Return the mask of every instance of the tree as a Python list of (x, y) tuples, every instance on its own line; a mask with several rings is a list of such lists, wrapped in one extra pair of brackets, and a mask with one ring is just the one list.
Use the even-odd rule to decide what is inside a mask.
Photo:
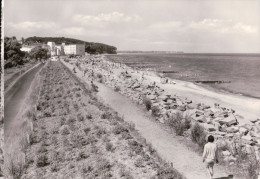
[(48, 50), (39, 46), (38, 46), (34, 48), (33, 48), (30, 53), (30, 57), (35, 59), (38, 60), (47, 59), (49, 57), (48, 52)]
[(21, 44), (17, 41), (16, 37), (8, 38), (10, 37), (5, 37), (4, 40), (4, 52), (5, 68), (7, 68), (18, 65), (22, 65), (24, 62), (23, 63), (23, 58), (25, 54), (25, 53), (20, 50), (21, 48)]

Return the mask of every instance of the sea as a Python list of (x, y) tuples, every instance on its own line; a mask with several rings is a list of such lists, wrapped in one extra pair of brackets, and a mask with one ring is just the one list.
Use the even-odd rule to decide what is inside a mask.
[(125, 64), (131, 67), (136, 68), (155, 71), (164, 76), (174, 79), (191, 82), (209, 89), (226, 93), (230, 93), (247, 96), (260, 99), (260, 54), (202, 54), (180, 53), (121, 53), (114, 55), (107, 55), (107, 58), (111, 61)]

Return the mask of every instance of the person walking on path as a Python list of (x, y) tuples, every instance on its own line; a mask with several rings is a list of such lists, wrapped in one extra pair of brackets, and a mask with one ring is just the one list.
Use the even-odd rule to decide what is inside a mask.
[(218, 162), (217, 146), (214, 142), (214, 138), (211, 134), (208, 138), (208, 143), (204, 146), (203, 159), (203, 163), (205, 162), (207, 170), (211, 178), (212, 179), (214, 174), (214, 170), (213, 169), (215, 161), (217, 164)]

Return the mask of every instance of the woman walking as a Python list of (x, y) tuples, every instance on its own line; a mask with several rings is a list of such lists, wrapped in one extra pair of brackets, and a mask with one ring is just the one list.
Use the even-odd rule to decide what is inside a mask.
[(207, 170), (211, 178), (212, 179), (213, 179), (214, 171), (213, 169), (215, 161), (217, 164), (218, 162), (217, 146), (214, 142), (214, 138), (211, 134), (208, 138), (208, 142), (204, 147), (203, 158), (203, 162), (205, 162)]

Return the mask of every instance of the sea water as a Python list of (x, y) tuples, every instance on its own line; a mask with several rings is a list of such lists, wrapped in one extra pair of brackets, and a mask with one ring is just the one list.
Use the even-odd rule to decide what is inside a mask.
[[(185, 53), (181, 54), (167, 53), (129, 53), (127, 54), (107, 55), (108, 59), (115, 62), (125, 63), (127, 65), (135, 68), (139, 68), (157, 71), (158, 72), (164, 72), (165, 76), (175, 79), (192, 82), (214, 90), (220, 90), (223, 92), (229, 92), (241, 95), (252, 96), (250, 97), (260, 98), (260, 54), (189, 54)], [(215, 83), (215, 81), (222, 82), (220, 83)]]

